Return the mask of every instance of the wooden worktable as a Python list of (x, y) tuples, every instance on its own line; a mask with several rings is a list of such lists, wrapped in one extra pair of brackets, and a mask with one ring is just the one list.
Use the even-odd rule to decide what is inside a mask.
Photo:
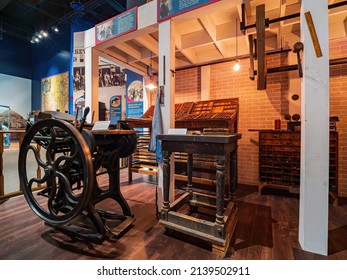
[[(233, 134), (229, 135), (203, 135), (199, 136), (191, 135), (158, 135), (158, 140), (162, 140), (163, 164), (163, 205), (161, 211), (161, 218), (160, 223), (164, 225), (166, 229), (178, 231), (201, 239), (212, 243), (214, 253), (224, 257), (226, 253), (237, 222), (237, 209), (235, 201), (235, 191), (237, 183), (237, 141), (241, 138), (241, 134)], [(216, 190), (214, 195), (193, 191), (192, 176), (194, 154), (214, 156), (217, 164), (216, 177)], [(171, 204), (169, 200), (170, 187), (170, 157), (173, 152), (183, 152), (188, 153), (187, 172), (187, 191), (179, 198)], [(199, 207), (215, 210), (215, 221), (213, 222), (202, 219), (178, 212), (178, 211), (184, 204), (188, 204), (193, 213)], [(228, 183), (226, 179), (229, 178)]]

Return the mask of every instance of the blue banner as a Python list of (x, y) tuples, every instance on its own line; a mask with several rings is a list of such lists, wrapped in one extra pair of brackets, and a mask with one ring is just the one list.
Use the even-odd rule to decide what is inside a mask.
[(137, 29), (137, 7), (129, 10), (125, 12), (112, 18), (101, 23), (95, 26), (95, 40), (96, 44), (98, 44), (109, 40), (122, 35), (128, 33)]
[(121, 120), (122, 116), (122, 96), (120, 95), (115, 95), (110, 98), (110, 120), (113, 125), (117, 123), (117, 121)]
[(127, 78), (126, 83), (126, 116), (130, 118), (131, 117), (135, 117), (135, 118), (143, 116), (143, 76), (136, 73), (128, 69), (126, 69)]
[(157, 6), (158, 4), (157, 12), (158, 12), (157, 16), (157, 20), (158, 22), (163, 21), (179, 14), (184, 13), (197, 8), (219, 1), (220, 0), (157, 0)]

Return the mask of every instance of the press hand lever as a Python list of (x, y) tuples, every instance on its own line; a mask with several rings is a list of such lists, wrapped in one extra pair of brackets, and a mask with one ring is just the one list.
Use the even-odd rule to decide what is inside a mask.
[(302, 77), (303, 76), (302, 65), (300, 55), (300, 51), (303, 51), (304, 46), (302, 42), (298, 42), (296, 43), (295, 43), (293, 48), (293, 52), (297, 54), (298, 67), (299, 77)]
[(82, 132), (88, 113), (89, 115), (90, 109), (89, 107), (86, 107), (84, 110), (83, 114), (79, 128), (79, 131)]

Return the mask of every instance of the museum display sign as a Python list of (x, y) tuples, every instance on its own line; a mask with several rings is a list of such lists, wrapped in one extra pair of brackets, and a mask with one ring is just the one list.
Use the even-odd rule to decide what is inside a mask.
[(218, 1), (220, 0), (165, 0), (158, 0), (157, 3), (158, 7), (157, 12), (157, 20), (158, 22), (166, 20), (172, 17), (198, 8)]
[(112, 18), (105, 21), (95, 26), (95, 44), (99, 44), (109, 40), (120, 36), (137, 29), (137, 7), (129, 10), (125, 12)]

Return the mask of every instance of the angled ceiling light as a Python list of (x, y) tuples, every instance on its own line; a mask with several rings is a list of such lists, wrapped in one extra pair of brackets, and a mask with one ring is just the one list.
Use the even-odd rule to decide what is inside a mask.
[(42, 30), (41, 29), (40, 34), (44, 37), (48, 37), (48, 33), (46, 31)]
[(58, 33), (59, 31), (59, 30), (57, 26), (53, 26), (50, 28), (54, 31), (52, 32)]
[(84, 7), (82, 3), (81, 4), (80, 0), (78, 1), (71, 1), (70, 3), (70, 7), (74, 9), (74, 10), (81, 11), (85, 8)]

